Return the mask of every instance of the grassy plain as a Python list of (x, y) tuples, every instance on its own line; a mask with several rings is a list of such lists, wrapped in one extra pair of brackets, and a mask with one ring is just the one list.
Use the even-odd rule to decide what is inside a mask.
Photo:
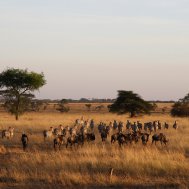
[[(130, 119), (127, 115), (118, 115), (108, 113), (105, 109), (100, 112), (93, 111), (89, 112), (85, 110), (85, 104), (71, 104), (73, 111), (63, 114), (50, 110), (24, 114), (17, 122), (14, 117), (2, 111), (0, 114), (0, 130), (7, 128), (10, 126), (14, 127), (16, 132), (14, 138), (10, 140), (0, 139), (0, 188), (56, 188), (56, 189), (65, 187), (76, 188), (161, 188), (189, 188), (189, 119), (185, 118), (173, 118), (167, 114), (161, 114), (155, 113), (150, 116), (144, 116)], [(158, 143), (156, 147), (151, 145), (151, 138), (147, 146), (143, 146), (140, 141), (138, 144), (127, 145), (121, 148), (116, 144), (110, 145), (110, 137), (104, 145), (101, 141), (96, 127), (96, 132), (97, 140), (91, 144), (86, 144), (81, 148), (70, 148), (66, 149), (64, 145), (59, 152), (54, 152), (52, 138), (45, 142), (43, 140), (42, 131), (49, 128), (51, 126), (55, 127), (60, 124), (65, 125), (73, 125), (75, 119), (82, 116), (86, 119), (93, 118), (96, 124), (102, 121), (109, 123), (115, 119), (126, 122), (127, 118), (133, 121), (139, 120), (142, 122), (157, 120), (164, 122), (168, 122), (171, 126), (175, 120), (178, 120), (179, 127), (177, 131), (171, 127), (169, 130), (161, 130), (166, 134), (170, 141), (167, 146), (162, 146)], [(29, 133), (29, 147), (27, 152), (22, 151), (20, 138), (22, 131)]]

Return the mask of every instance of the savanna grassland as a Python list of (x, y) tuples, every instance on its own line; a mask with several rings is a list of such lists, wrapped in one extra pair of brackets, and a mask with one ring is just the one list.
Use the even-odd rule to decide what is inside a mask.
[[(0, 188), (57, 188), (104, 188), (108, 187), (117, 188), (189, 188), (189, 118), (174, 118), (165, 113), (153, 113), (152, 115), (139, 117), (130, 119), (127, 115), (118, 115), (108, 113), (106, 109), (98, 112), (93, 110), (89, 111), (85, 111), (85, 105), (81, 104), (73, 104), (69, 106), (73, 109), (68, 113), (60, 113), (52, 110), (53, 104), (50, 109), (45, 109), (44, 111), (28, 113), (24, 115), (16, 122), (14, 117), (4, 112), (0, 112), (0, 130), (8, 128), (10, 126), (15, 128), (15, 136), (10, 140), (0, 138)], [(49, 139), (44, 143), (42, 131), (49, 128), (51, 126), (56, 127), (61, 124), (65, 126), (74, 124), (75, 119), (80, 118), (84, 115), (84, 119), (94, 119), (96, 125), (101, 121), (108, 123), (114, 119), (125, 122), (128, 119), (133, 122), (139, 119), (142, 123), (155, 120), (159, 120), (162, 122), (168, 122), (171, 127), (167, 130), (160, 130), (168, 136), (169, 142), (167, 146), (161, 146), (161, 144), (151, 145), (151, 137), (147, 146), (142, 145), (141, 141), (136, 144), (129, 144), (120, 148), (117, 143), (111, 145), (109, 136), (107, 143), (103, 144), (102, 143), (96, 127), (95, 129), (96, 139), (94, 143), (89, 144), (85, 143), (83, 147), (78, 147), (67, 148), (63, 145), (60, 151), (54, 151), (53, 146), (53, 139)], [(25, 153), (22, 149), (20, 138), (23, 131), (29, 134), (29, 147)], [(178, 120), (179, 127), (178, 130), (173, 130), (172, 125), (175, 120)], [(158, 105), (159, 109), (166, 106), (168, 110), (170, 105), (162, 105)]]

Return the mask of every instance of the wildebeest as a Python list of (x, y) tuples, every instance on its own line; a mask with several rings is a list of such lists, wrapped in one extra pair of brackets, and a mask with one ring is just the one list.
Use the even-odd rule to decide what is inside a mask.
[(111, 143), (115, 143), (113, 142), (117, 141), (117, 139), (119, 135), (119, 133), (116, 133), (112, 135), (111, 138)]
[(118, 121), (114, 120), (113, 125), (113, 129), (116, 130), (118, 126), (117, 122)]
[(173, 125), (173, 127), (175, 130), (178, 129), (178, 125), (176, 120)]
[(161, 130), (162, 126), (159, 120), (158, 122), (158, 129)]
[(165, 122), (164, 125), (164, 129), (168, 129), (169, 128), (169, 124)]
[(116, 142), (117, 140), (118, 142), (118, 143), (120, 146), (124, 144), (125, 142), (127, 145), (128, 141), (130, 143), (132, 143), (132, 134), (130, 133), (126, 134), (120, 133), (116, 133), (112, 135), (111, 138), (111, 142), (112, 144)]
[(164, 134), (162, 133), (158, 134), (154, 134), (152, 137), (152, 143), (153, 145), (154, 141), (156, 146), (156, 142), (159, 141), (160, 141), (162, 145), (164, 143), (166, 145), (168, 141), (168, 140)]
[(149, 139), (149, 134), (147, 133), (143, 133), (141, 134), (142, 136), (141, 135), (142, 144), (146, 145)]
[(127, 143), (127, 139), (126, 135), (122, 134), (124, 133), (119, 133), (118, 137), (117, 138), (118, 143), (120, 146), (120, 147), (125, 143)]
[(28, 141), (29, 141), (28, 137), (24, 132), (21, 137), (22, 147), (23, 145), (23, 150), (25, 151), (28, 145)]
[(14, 128), (10, 127), (6, 130), (3, 130), (2, 133), (2, 138), (4, 138), (4, 137), (8, 139), (12, 138), (14, 134)]
[(93, 133), (87, 133), (86, 136), (87, 142), (94, 141), (95, 141), (96, 137), (95, 139), (95, 134)]

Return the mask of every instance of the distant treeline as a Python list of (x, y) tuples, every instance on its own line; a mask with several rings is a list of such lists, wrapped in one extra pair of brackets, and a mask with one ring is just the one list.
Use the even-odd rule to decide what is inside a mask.
[[(114, 99), (98, 99), (94, 98), (90, 99), (86, 98), (82, 98), (78, 100), (72, 99), (64, 99), (68, 102), (66, 103), (112, 103), (116, 100)], [(59, 99), (54, 100), (48, 99), (33, 99), (33, 101), (39, 101), (43, 103), (57, 103), (61, 101), (62, 99), (61, 100)], [(168, 101), (154, 100), (154, 101), (152, 100), (148, 102), (153, 103), (174, 103), (176, 102), (172, 100)], [(0, 103), (4, 103), (3, 99), (0, 99)]]
[[(84, 98), (82, 98), (78, 100), (72, 99), (63, 99), (65, 100), (66, 100), (67, 103), (112, 103), (116, 100), (114, 99), (96, 99), (94, 98), (90, 99)], [(44, 99), (41, 101), (48, 103), (57, 103), (61, 101), (62, 99), (52, 100), (48, 99)]]

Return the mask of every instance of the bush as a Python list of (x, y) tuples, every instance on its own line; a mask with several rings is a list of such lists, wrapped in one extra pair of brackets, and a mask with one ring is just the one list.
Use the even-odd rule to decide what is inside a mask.
[(171, 115), (174, 116), (185, 117), (189, 117), (189, 94), (188, 94), (182, 99), (181, 99), (173, 105), (171, 112)]

